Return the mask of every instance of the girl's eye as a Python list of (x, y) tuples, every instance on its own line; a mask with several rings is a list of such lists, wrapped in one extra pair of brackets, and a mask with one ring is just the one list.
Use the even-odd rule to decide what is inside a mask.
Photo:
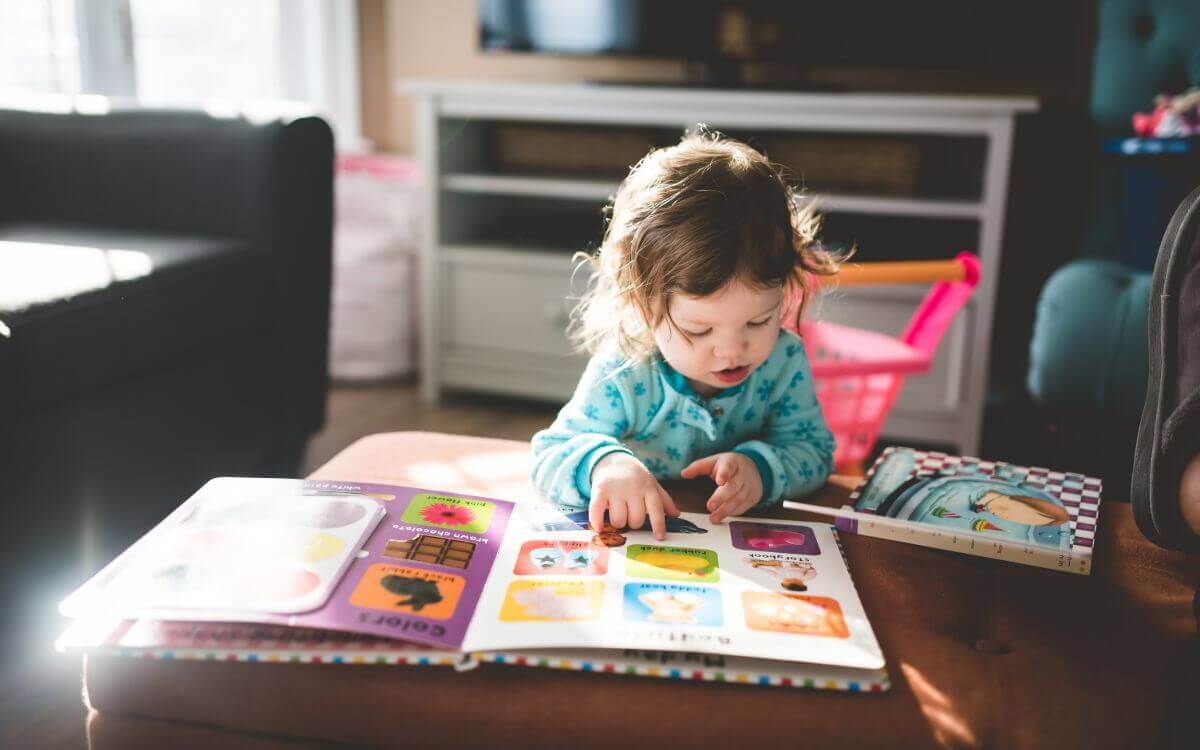
[(695, 337), (699, 338), (707, 335), (711, 332), (711, 328), (699, 332), (685, 331), (688, 336)]
[(765, 325), (771, 321), (771, 317), (758, 321), (752, 321), (748, 323), (748, 327), (755, 328), (761, 327)]

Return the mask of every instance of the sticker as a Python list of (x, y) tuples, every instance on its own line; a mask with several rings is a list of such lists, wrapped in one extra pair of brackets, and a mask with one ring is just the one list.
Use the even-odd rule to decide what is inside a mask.
[(599, 617), (603, 596), (604, 585), (601, 581), (586, 580), (552, 581), (525, 580), (513, 582), (509, 586), (498, 617), (502, 621), (515, 622), (530, 621), (574, 621), (595, 619)]
[(627, 552), (627, 572), (629, 576), (635, 577), (676, 581), (701, 582), (715, 582), (719, 580), (718, 558), (714, 551), (705, 549), (646, 545), (631, 545)]
[(742, 598), (747, 626), (754, 630), (844, 638), (850, 637), (839, 603), (835, 599), (787, 593), (742, 592)]
[(583, 541), (551, 540), (528, 540), (522, 546), (513, 570), (517, 575), (571, 575), (580, 576), (603, 575), (607, 572), (610, 551), (607, 547), (599, 547)]
[(779, 588), (789, 591), (802, 592), (807, 590), (809, 582), (816, 577), (817, 571), (812, 562), (803, 558), (797, 558), (786, 555), (777, 555), (758, 553), (753, 553), (743, 558), (743, 562), (753, 570), (756, 579), (772, 589)]
[(729, 524), (732, 543), (735, 548), (745, 550), (796, 554), (819, 555), (820, 550), (812, 529), (806, 526), (801, 526), (733, 521)]
[(477, 546), (474, 542), (447, 539), (439, 536), (422, 534), (407, 540), (388, 540), (382, 552), (383, 557), (414, 560), (435, 565), (459, 569), (466, 569)]
[(408, 566), (379, 563), (371, 565), (361, 578), (349, 600), (352, 605), (370, 609), (410, 613), (426, 618), (441, 620), (449, 619), (453, 615), (465, 587), (465, 578), (457, 575)]
[(414, 496), (402, 515), (401, 520), (410, 524), (439, 527), (469, 533), (480, 534), (486, 531), (492, 518), (495, 506), (491, 502), (440, 495), (422, 493)]
[(720, 591), (716, 588), (673, 584), (627, 583), (624, 588), (624, 617), (625, 621), (680, 625), (698, 625), (718, 627), (723, 625), (723, 617)]

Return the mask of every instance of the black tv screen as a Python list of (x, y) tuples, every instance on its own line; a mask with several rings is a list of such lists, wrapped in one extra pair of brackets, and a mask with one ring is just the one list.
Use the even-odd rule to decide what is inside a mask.
[(1068, 73), (1078, 62), (1081, 48), (1088, 40), (1091, 13), (1087, 0), (1006, 0), (706, 0), (478, 0), (480, 46), (485, 50), (567, 55), (613, 55), (680, 59), (699, 62), (734, 62), (915, 68), (1016, 75)]

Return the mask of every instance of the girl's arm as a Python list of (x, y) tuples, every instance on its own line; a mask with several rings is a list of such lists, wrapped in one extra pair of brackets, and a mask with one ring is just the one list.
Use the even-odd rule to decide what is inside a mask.
[(776, 504), (783, 498), (804, 495), (821, 487), (833, 468), (834, 437), (825, 422), (813, 388), (811, 371), (802, 343), (798, 339), (787, 346), (788, 355), (768, 401), (768, 416), (761, 439), (743, 442), (733, 449), (754, 459), (763, 477), (763, 497), (757, 506), (762, 507)]
[(629, 431), (632, 421), (627, 399), (614, 372), (621, 362), (611, 355), (598, 355), (591, 359), (571, 399), (563, 408), (552, 425), (533, 436), (532, 447), (534, 460), (532, 479), (535, 489), (544, 497), (553, 502), (587, 508), (590, 500), (592, 470), (601, 459), (614, 452), (632, 453), (620, 440)]

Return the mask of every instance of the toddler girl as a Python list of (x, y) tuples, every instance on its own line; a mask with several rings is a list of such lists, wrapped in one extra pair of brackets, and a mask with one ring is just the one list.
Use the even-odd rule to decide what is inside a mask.
[(709, 476), (719, 485), (706, 504), (713, 522), (818, 489), (832, 470), (834, 441), (818, 405), (802, 340), (780, 326), (790, 312), (798, 323), (809, 293), (809, 273), (832, 273), (835, 261), (815, 242), (817, 220), (767, 158), (740, 142), (711, 134), (686, 136), (678, 145), (652, 152), (633, 168), (616, 193), (605, 238), (591, 262), (595, 271), (592, 286), (577, 309), (573, 333), (593, 356), (573, 395), (553, 424), (533, 437), (535, 488), (553, 502), (587, 508), (593, 528), (601, 530), (605, 511), (614, 527), (641, 528), (648, 518), (656, 539), (665, 538), (665, 517), (679, 512), (659, 480)]

